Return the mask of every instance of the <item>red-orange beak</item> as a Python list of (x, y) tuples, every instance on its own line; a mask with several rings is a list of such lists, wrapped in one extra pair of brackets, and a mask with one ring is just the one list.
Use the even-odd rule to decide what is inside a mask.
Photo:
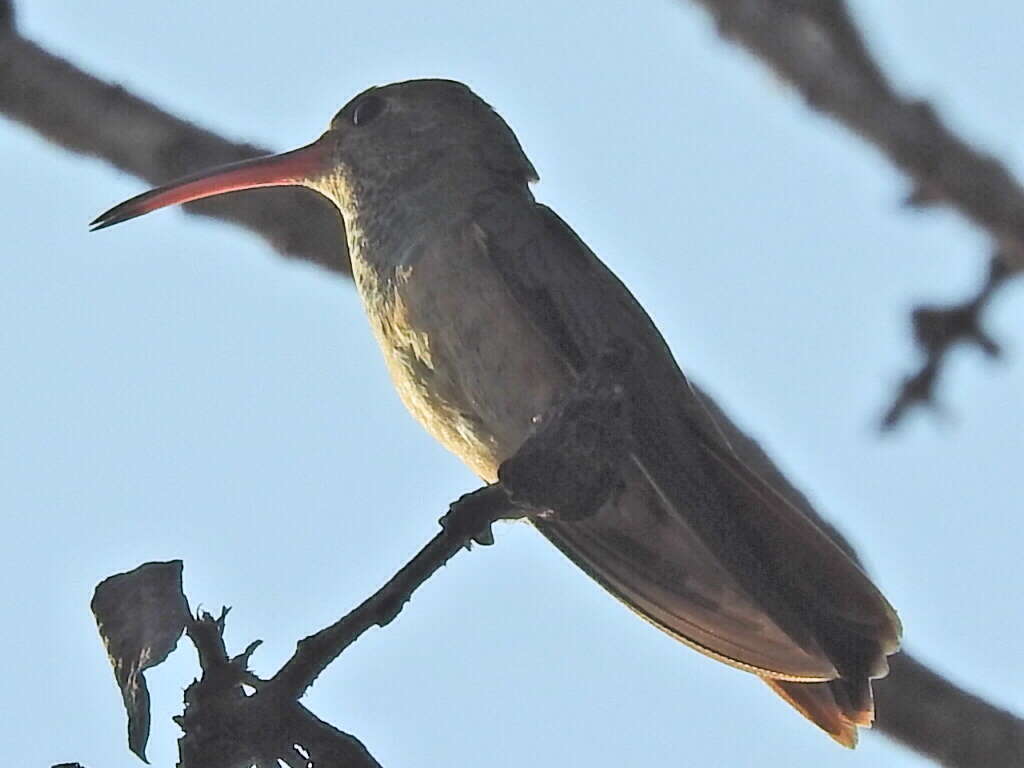
[(90, 227), (94, 231), (126, 221), (164, 207), (239, 190), (272, 186), (299, 185), (322, 174), (330, 163), (331, 146), (326, 133), (324, 137), (302, 148), (281, 154), (248, 160), (223, 166), (182, 178), (134, 197), (110, 209), (91, 222)]

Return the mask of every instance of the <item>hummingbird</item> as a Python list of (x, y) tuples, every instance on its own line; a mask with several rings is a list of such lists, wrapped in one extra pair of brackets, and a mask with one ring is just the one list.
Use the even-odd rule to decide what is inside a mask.
[(297, 185), (312, 188), (333, 202), (343, 219), (354, 281), (399, 397), (422, 425), (488, 484), (497, 482), (499, 469), (531, 435), (539, 418), (568, 393), (608, 347), (629, 348), (620, 383), (628, 404), (628, 440), (613, 493), (587, 514), (561, 520), (556, 512), (531, 519), (540, 533), (614, 596), (652, 624), (702, 654), (755, 675), (838, 742), (851, 748), (874, 717), (871, 681), (888, 673), (887, 656), (898, 650), (902, 627), (895, 611), (854, 560), (773, 482), (751, 467), (735, 443), (736, 428), (685, 376), (653, 322), (632, 294), (556, 213), (535, 199), (530, 186), (539, 177), (508, 124), (466, 85), (452, 80), (419, 79), (370, 88), (346, 103), (319, 139), (297, 150), (225, 166), (177, 180), (117, 205), (91, 223), (96, 230), (178, 203), (254, 187)]

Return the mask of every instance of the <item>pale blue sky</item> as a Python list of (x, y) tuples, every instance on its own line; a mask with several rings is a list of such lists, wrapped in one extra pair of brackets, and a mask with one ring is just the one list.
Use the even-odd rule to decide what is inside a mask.
[[(507, 118), (542, 176), (536, 189), (621, 276), (652, 313), (685, 368), (710, 389), (850, 537), (904, 620), (907, 647), (960, 683), (1022, 713), (1020, 457), (1024, 452), (1024, 288), (1006, 289), (988, 317), (1008, 360), (991, 366), (976, 352), (956, 353), (944, 381), (945, 417), (917, 414), (899, 432), (881, 439), (873, 429), (900, 376), (914, 361), (906, 318), (913, 303), (964, 297), (981, 279), (987, 240), (952, 213), (901, 210), (906, 185), (872, 149), (806, 108), (758, 64), (718, 39), (704, 14), (687, 3), (309, 3), (285, 14), (278, 3), (188, 1), (157, 7), (135, 2), (19, 2), (21, 31), (89, 70), (227, 135), (285, 150), (317, 136), (336, 109), (367, 85), (429, 75), (465, 80)], [(333, 620), (370, 592), (432, 534), (448, 502), (476, 484), (471, 474), (420, 431), (392, 392), (351, 285), (309, 266), (284, 262), (253, 237), (216, 223), (168, 211), (98, 234), (86, 232), (92, 216), (145, 186), (97, 161), (70, 156), (6, 121), (0, 139), (7, 175), (0, 212), (7, 244), (0, 287), (0, 424), (0, 504), (6, 516), (0, 606), (9, 628), (0, 640), (10, 710), (0, 721), (6, 763), (29, 766), (77, 759), (89, 768), (132, 767), (118, 694), (87, 608), (93, 586), (105, 576), (153, 559), (182, 558), (192, 605), (233, 605), (227, 640), (235, 651), (262, 637), (253, 668), (268, 674), (291, 652), (296, 638)], [(460, 556), (432, 580), (390, 628), (369, 633), (318, 681), (307, 702), (319, 715), (358, 735), (386, 766), (922, 766), (924, 761), (870, 732), (855, 753), (841, 750), (750, 677), (696, 655), (634, 618), (523, 524), (501, 527), (497, 546)], [(870, 41), (901, 85), (933, 100), (956, 127), (1024, 170), (1024, 100), (1020, 95), (1022, 6), (990, 0), (967, 9), (949, 0), (855, 0)], [(182, 689), (196, 671), (188, 645), (150, 676), (155, 711), (150, 756), (154, 765), (173, 765)]]

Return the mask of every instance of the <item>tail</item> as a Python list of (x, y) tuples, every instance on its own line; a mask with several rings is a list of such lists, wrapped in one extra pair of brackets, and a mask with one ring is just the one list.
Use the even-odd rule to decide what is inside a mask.
[(867, 706), (853, 707), (842, 688), (843, 681), (832, 681), (821, 683), (799, 683), (763, 678), (771, 689), (840, 744), (852, 750), (858, 743), (858, 727), (871, 727), (874, 717), (873, 703), (869, 682)]

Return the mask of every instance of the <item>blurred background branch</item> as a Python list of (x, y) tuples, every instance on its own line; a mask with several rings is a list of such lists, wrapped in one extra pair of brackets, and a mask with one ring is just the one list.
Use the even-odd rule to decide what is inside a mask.
[[(74, 152), (101, 158), (115, 167), (155, 185), (210, 166), (267, 154), (270, 150), (242, 142), (231, 141), (170, 114), (116, 85), (93, 77), (17, 34), (9, 2), (0, 7), (0, 23), (8, 30), (0, 40), (0, 113), (29, 127), (54, 144)], [(338, 272), (349, 273), (342, 223), (332, 205), (319, 195), (302, 187), (243, 192), (220, 200), (201, 201), (184, 206), (192, 213), (218, 218), (247, 229), (264, 238), (282, 256), (310, 261)]]
[[(997, 280), (990, 281), (975, 298), (947, 308), (917, 308), (912, 319), (917, 342), (926, 350), (926, 360), (918, 373), (906, 377), (881, 423), (884, 428), (893, 428), (913, 404), (934, 404), (934, 388), (948, 350), (957, 343), (976, 343), (990, 355), (994, 349), (981, 327), (980, 316), (1008, 275), (1024, 270), (1024, 189), (1000, 160), (973, 147), (951, 130), (926, 101), (906, 98), (896, 91), (869, 51), (843, 0), (690, 0), (709, 10), (723, 38), (739, 43), (798, 91), (810, 108), (830, 116), (878, 148), (895, 167), (906, 173), (913, 187), (906, 204), (916, 207), (945, 204), (954, 208), (990, 235), (1000, 267)], [(922, 313), (928, 316), (928, 328), (943, 327), (948, 331), (934, 335), (921, 327)]]
[[(907, 198), (908, 206), (950, 205), (990, 234), (1000, 269), (976, 296), (949, 307), (918, 307), (912, 315), (915, 339), (926, 355), (917, 372), (905, 377), (883, 419), (882, 427), (893, 428), (914, 404), (934, 404), (936, 384), (950, 349), (958, 343), (977, 344), (991, 356), (996, 348), (982, 327), (982, 315), (1001, 286), (1024, 266), (1024, 189), (999, 160), (973, 147), (950, 130), (927, 102), (901, 97), (872, 58), (844, 3), (838, 0), (693, 0), (711, 12), (723, 37), (740, 43), (793, 86), (813, 109), (829, 115), (880, 149), (910, 180), (914, 190)], [(268, 149), (231, 141), (166, 112), (120, 87), (93, 77), (16, 34), (10, 2), (0, 6), (0, 22), (9, 28), (0, 50), (0, 112), (68, 150), (100, 158), (155, 185), (203, 168), (269, 153)], [(342, 224), (328, 202), (308, 189), (254, 190), (184, 206), (193, 213), (219, 218), (254, 231), (285, 257), (306, 260), (347, 275), (349, 270)]]

